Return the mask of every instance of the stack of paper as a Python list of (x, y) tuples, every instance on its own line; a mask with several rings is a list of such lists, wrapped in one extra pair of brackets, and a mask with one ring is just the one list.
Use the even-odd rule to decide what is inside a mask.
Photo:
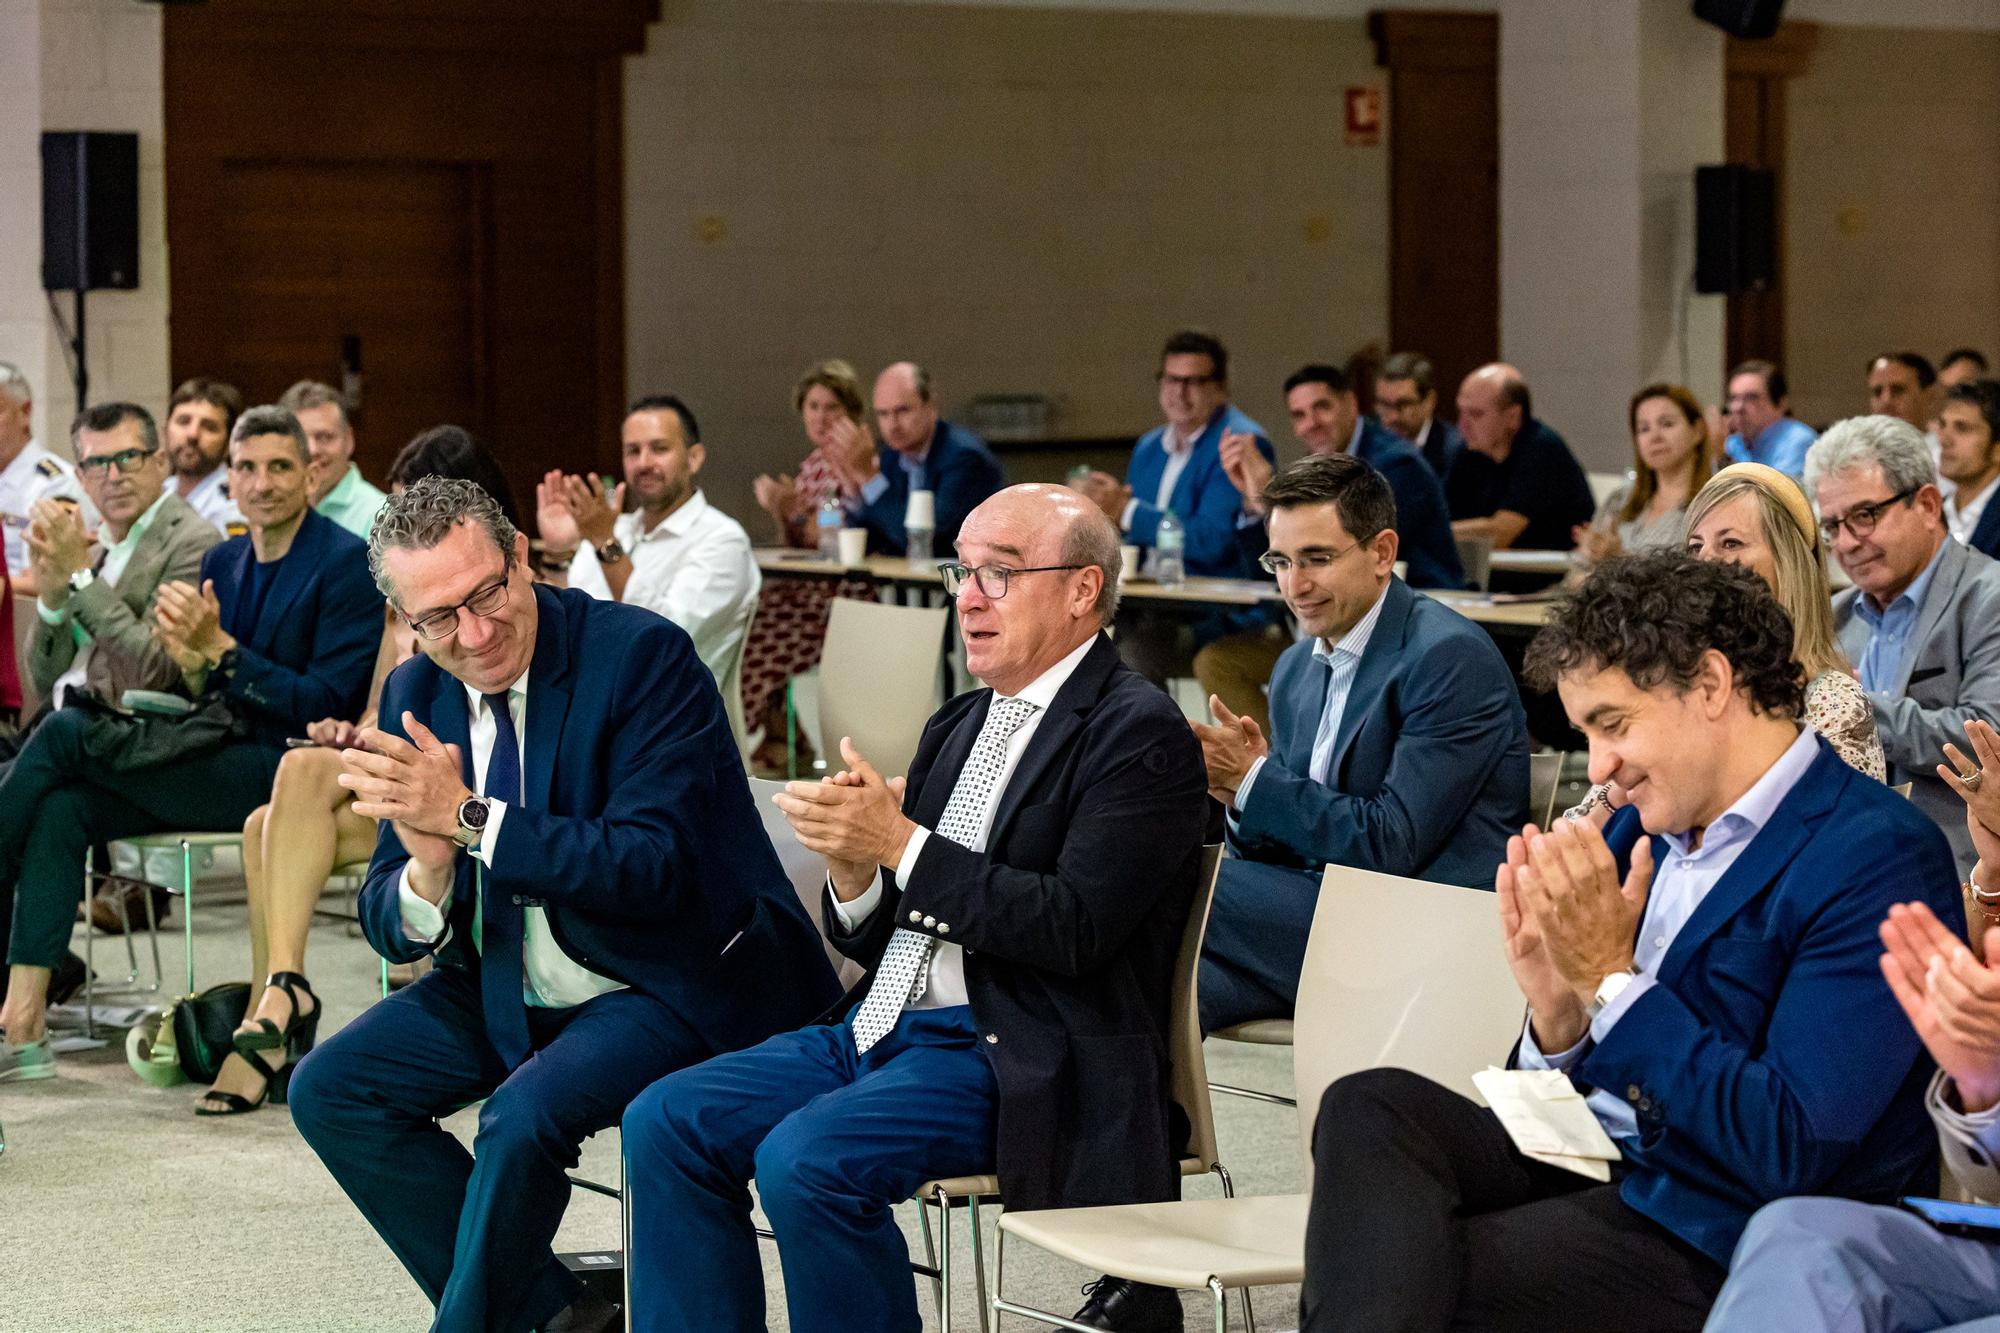
[(1610, 1178), (1610, 1164), (1622, 1156), (1568, 1076), (1560, 1070), (1509, 1070), (1491, 1068), (1473, 1075), (1473, 1082), (1523, 1155), (1607, 1183)]

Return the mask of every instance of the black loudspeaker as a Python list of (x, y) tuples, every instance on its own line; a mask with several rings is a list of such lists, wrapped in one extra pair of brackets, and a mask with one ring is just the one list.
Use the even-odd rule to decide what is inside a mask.
[(44, 132), (41, 137), (43, 196), (43, 287), (50, 291), (133, 289), (139, 285), (139, 210), (138, 134), (105, 132)]
[(1706, 294), (1735, 293), (1764, 286), (1775, 278), (1775, 185), (1772, 171), (1736, 164), (1697, 167), (1696, 171), (1696, 234), (1695, 291)]
[(1721, 28), (1733, 36), (1745, 39), (1765, 39), (1773, 36), (1779, 26), (1784, 0), (1694, 0), (1692, 8), (1696, 17)]

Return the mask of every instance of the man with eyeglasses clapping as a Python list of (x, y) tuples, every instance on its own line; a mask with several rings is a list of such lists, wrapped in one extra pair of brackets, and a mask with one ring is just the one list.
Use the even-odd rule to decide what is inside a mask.
[(1960, 874), (1968, 873), (1975, 857), (1958, 798), (1935, 774), (1937, 755), (1974, 719), (2000, 723), (2000, 564), (1950, 537), (1928, 443), (1921, 432), (1902, 418), (1880, 415), (1847, 419), (1833, 426), (1810, 448), (1805, 467), (1807, 491), (1815, 498), (1827, 544), (1855, 586), (1834, 597), (1835, 633), (1873, 707), (1892, 785), (1909, 782), (1911, 800), (1940, 826), (1950, 841)]
[(1199, 990), (1204, 1031), (1259, 1018), (1291, 1018), (1323, 865), (1333, 863), (1438, 882), (1488, 888), (1509, 836), (1527, 821), (1528, 741), (1518, 692), (1502, 656), (1484, 630), (1393, 576), (1399, 548), (1394, 499), (1386, 479), (1350, 453), (1302, 459), (1265, 486), (1260, 501), (1269, 516), (1269, 549), (1262, 558), (1304, 633), (1274, 669), (1270, 694), (1273, 737), (1211, 697), (1215, 724), (1194, 727), (1202, 742), (1211, 794), (1228, 808), (1233, 857), (1223, 863), (1205, 944)]

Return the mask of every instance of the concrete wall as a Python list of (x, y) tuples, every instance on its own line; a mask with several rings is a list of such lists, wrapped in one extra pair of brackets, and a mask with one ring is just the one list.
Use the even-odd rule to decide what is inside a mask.
[(929, 363), (949, 411), (978, 393), (1037, 392), (1057, 397), (1063, 434), (1136, 433), (1157, 420), (1153, 376), (1160, 339), (1183, 324), (1211, 327), (1231, 346), (1238, 401), (1284, 439), (1279, 381), (1304, 358), (1341, 356), (1386, 332), (1386, 148), (1344, 145), (1342, 96), (1346, 84), (1383, 84), (1361, 21), (740, 0), (672, 2), (627, 77), (629, 371), (633, 391), (669, 386), (690, 397), (709, 437), (709, 488), (725, 506), (751, 513), (748, 482), (757, 471), (792, 466), (805, 450), (789, 388), (811, 360), (840, 354), (868, 375), (899, 356)]
[[(41, 231), (39, 134), (43, 130), (133, 130), (140, 134), (140, 286), (132, 291), (90, 293), (87, 308), (88, 360), (93, 400), (126, 398), (161, 413), (168, 396), (168, 309), (162, 144), (161, 23), (158, 8), (109, 0), (0, 0), (0, 239), (0, 358), (19, 365), (35, 385), (37, 438), (66, 453), (67, 427), (76, 407), (64, 350), (40, 284)], [(72, 318), (71, 299), (57, 297), (64, 322)]]

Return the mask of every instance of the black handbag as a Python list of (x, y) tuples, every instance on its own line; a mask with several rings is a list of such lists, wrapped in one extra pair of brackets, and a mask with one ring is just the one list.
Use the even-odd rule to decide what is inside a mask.
[(233, 1052), (232, 1037), (247, 1013), (251, 989), (248, 982), (221, 983), (177, 1001), (173, 1011), (173, 1031), (179, 1065), (189, 1081), (205, 1085), (213, 1082), (227, 1057)]

